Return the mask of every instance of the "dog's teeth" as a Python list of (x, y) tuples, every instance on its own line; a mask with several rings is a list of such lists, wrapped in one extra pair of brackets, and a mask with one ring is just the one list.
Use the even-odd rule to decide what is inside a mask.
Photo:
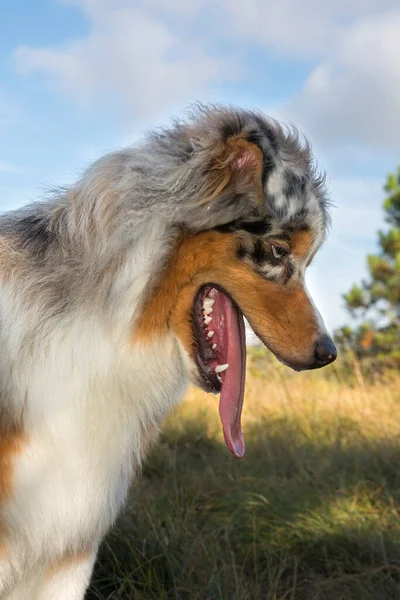
[(222, 383), (222, 379), (218, 374), (217, 376), (217, 380), (221, 383)]
[(215, 332), (213, 331), (209, 331), (207, 335), (208, 338), (212, 338)]
[(215, 369), (215, 373), (221, 373), (227, 370), (229, 366), (229, 364), (226, 364), (222, 365), (218, 365)]
[(204, 318), (204, 322), (206, 325), (211, 322), (212, 318), (208, 316), (205, 316)]
[(207, 296), (203, 301), (203, 306), (212, 307), (214, 305), (215, 301), (215, 299), (213, 299)]
[(215, 342), (212, 346), (212, 349), (216, 350), (215, 349), (217, 348), (217, 344)]
[(214, 309), (210, 306), (205, 306), (204, 308), (204, 312), (206, 315), (210, 314), (213, 310)]

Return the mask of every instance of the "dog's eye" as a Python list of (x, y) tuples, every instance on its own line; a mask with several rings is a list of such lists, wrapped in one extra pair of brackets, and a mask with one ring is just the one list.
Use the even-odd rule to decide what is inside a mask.
[(275, 259), (280, 260), (284, 259), (288, 254), (289, 253), (288, 249), (282, 246), (271, 244), (271, 247), (272, 253)]

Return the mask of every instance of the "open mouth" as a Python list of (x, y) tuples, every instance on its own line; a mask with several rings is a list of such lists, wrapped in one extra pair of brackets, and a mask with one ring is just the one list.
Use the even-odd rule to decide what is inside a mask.
[(241, 458), (244, 454), (245, 449), (243, 436), (241, 428), (241, 415), (244, 395), (246, 368), (246, 346), (244, 321), (242, 313), (226, 292), (212, 283), (201, 288), (196, 297), (194, 305), (193, 325), (196, 342), (196, 351), (195, 356), (200, 377), (200, 384), (207, 392), (220, 393), (219, 413), (222, 424), (225, 441), (228, 448), (236, 458)]

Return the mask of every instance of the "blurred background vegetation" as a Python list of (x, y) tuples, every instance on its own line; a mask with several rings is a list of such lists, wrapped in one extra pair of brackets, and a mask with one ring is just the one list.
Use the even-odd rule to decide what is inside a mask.
[(341, 372), (340, 362), (320, 371), (295, 373), (279, 364), (264, 348), (250, 348), (243, 421), (246, 455), (241, 461), (235, 460), (225, 447), (218, 415), (218, 398), (194, 389), (167, 422), (160, 441), (151, 454), (135, 484), (126, 510), (102, 545), (88, 597), (94, 600), (399, 600), (400, 589), (400, 376), (393, 371), (375, 376), (374, 382), (364, 377), (362, 364), (355, 363), (351, 378)]
[(249, 347), (243, 427), (247, 448), (244, 459), (236, 462), (225, 448), (218, 415), (218, 399), (194, 389), (167, 422), (159, 444), (155, 447), (134, 487), (126, 511), (102, 546), (87, 600), (398, 600), (400, 596), (400, 358), (399, 346), (400, 288), (400, 169), (387, 179), (384, 207), (389, 229), (378, 234), (379, 253), (368, 257), (370, 279), (356, 285), (344, 296), (353, 324), (335, 332), (340, 351), (338, 360), (324, 370), (296, 373), (284, 367), (263, 347)]
[[(396, 369), (400, 368), (400, 165), (396, 172), (389, 175), (384, 189), (387, 196), (382, 205), (388, 227), (387, 231), (378, 231), (378, 253), (367, 257), (369, 279), (354, 285), (344, 297), (350, 316), (356, 324), (344, 326), (336, 332), (335, 338), (343, 357), (352, 363), (354, 354), (371, 375), (389, 368)], [(354, 225), (362, 228), (362, 213), (359, 223)]]

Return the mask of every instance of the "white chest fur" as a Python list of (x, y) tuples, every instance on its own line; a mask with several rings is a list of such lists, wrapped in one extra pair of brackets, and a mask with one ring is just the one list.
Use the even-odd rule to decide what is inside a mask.
[(15, 462), (13, 498), (4, 509), (9, 529), (33, 541), (32, 554), (39, 555), (45, 547), (55, 553), (77, 549), (89, 540), (98, 541), (114, 520), (125, 498), (134, 471), (143, 456), (146, 431), (157, 428), (165, 415), (184, 392), (188, 380), (176, 340), (171, 335), (147, 348), (116, 342), (112, 335), (107, 339), (95, 323), (87, 322), (68, 327), (54, 335), (36, 359), (27, 360), (25, 367), (14, 383), (20, 394), (28, 393), (24, 417), (27, 437), (26, 444)]

